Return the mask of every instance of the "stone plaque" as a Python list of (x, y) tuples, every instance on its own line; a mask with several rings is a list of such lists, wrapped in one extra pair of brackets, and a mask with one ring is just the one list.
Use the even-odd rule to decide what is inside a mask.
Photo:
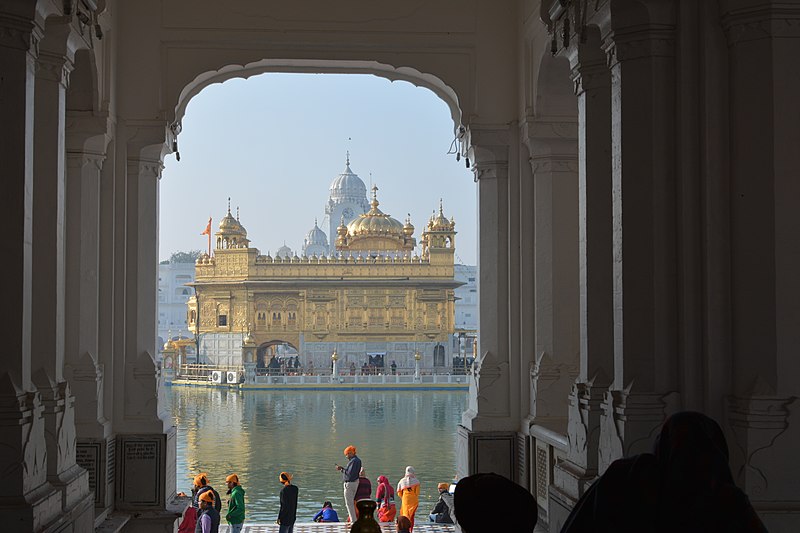
[(98, 489), (98, 477), (102, 479), (102, 467), (101, 462), (102, 446), (100, 442), (78, 442), (76, 445), (76, 463), (88, 472), (88, 481), (90, 490), (94, 491), (95, 499), (95, 506), (98, 507), (103, 505), (102, 497), (104, 492)]
[(161, 434), (143, 436), (125, 435), (118, 438), (117, 447), (117, 482), (118, 508), (158, 508), (164, 505), (164, 479), (165, 475), (164, 462), (165, 435)]

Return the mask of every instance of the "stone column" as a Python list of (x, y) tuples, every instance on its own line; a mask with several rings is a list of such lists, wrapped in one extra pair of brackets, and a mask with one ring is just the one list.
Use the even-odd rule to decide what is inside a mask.
[[(157, 294), (158, 210), (159, 182), (162, 166), (164, 126), (160, 124), (126, 125), (120, 129), (129, 138), (138, 140), (125, 145), (125, 211), (114, 218), (125, 227), (125, 262), (124, 301), (125, 323), (124, 362), (115, 368), (115, 405), (114, 428), (116, 433), (117, 475), (116, 509), (147, 512), (150, 519), (137, 521), (131, 528), (145, 530), (163, 529), (170, 531), (175, 517), (164, 511), (166, 503), (175, 496), (175, 429), (159, 417), (159, 381), (154, 360), (157, 316), (156, 308)], [(161, 143), (145, 144), (148, 140), (158, 141), (160, 137)]]
[(526, 133), (534, 184), (534, 221), (535, 299), (535, 360), (530, 368), (531, 408), (534, 423), (562, 434), (566, 432), (567, 416), (567, 396), (577, 373), (579, 342), (578, 210), (577, 121), (545, 118), (531, 122)]
[(64, 375), (65, 293), (65, 251), (64, 247), (65, 211), (65, 101), (74, 52), (69, 21), (50, 18), (47, 24), (46, 32), (36, 66), (34, 133), (33, 242), (32, 310), (34, 319), (31, 346), (33, 380), (43, 398), (48, 481), (61, 492), (63, 513), (68, 514), (79, 505), (83, 525), (92, 524), (93, 518), (87, 472), (76, 464), (74, 398)]
[(47, 457), (41, 399), (31, 383), (32, 261), (33, 172), (33, 136), (35, 69), (41, 30), (34, 23), (33, 7), (29, 7), (30, 13), (8, 12), (0, 10), (0, 69), (3, 78), (2, 85), (3, 103), (0, 107), (0, 122), (3, 126), (3, 140), (0, 144), (0, 158), (3, 162), (3, 189), (6, 232), (9, 244), (4, 253), (4, 271), (5, 303), (10, 312), (4, 320), (6, 350), (0, 368), (0, 438), (4, 451), (0, 456), (0, 469), (4, 474), (0, 490), (0, 502), (4, 521), (20, 530), (38, 531), (57, 520), (62, 511), (61, 495), (47, 483)]
[(611, 129), (610, 71), (598, 42), (591, 42), (572, 46), (568, 51), (578, 103), (579, 203), (580, 354), (579, 375), (569, 394), (568, 437), (569, 444), (568, 460), (554, 465), (554, 487), (551, 491), (549, 517), (551, 529), (559, 530), (571, 509), (597, 474), (602, 401), (610, 383), (613, 372), (613, 322)]
[(66, 228), (66, 291), (65, 374), (75, 397), (76, 405), (77, 463), (89, 472), (89, 485), (94, 494), (94, 505), (97, 515), (109, 506), (108, 475), (114, 469), (109, 467), (109, 442), (111, 438), (111, 425), (105, 415), (105, 366), (99, 361), (100, 315), (100, 225), (101, 194), (100, 185), (108, 137), (105, 133), (107, 126), (103, 119), (68, 116), (67, 133)]
[(727, 416), (733, 443), (729, 441), (734, 475), (771, 532), (800, 530), (800, 494), (797, 489), (797, 444), (800, 440), (800, 364), (798, 349), (800, 345), (800, 241), (796, 233), (800, 225), (800, 161), (797, 156), (797, 141), (800, 136), (800, 104), (797, 99), (800, 82), (796, 65), (800, 47), (800, 4), (764, 0), (722, 2), (723, 25), (729, 46), (729, 62), (731, 161), (730, 167), (732, 331), (733, 394), (728, 398)]
[(478, 357), (473, 367), (473, 378), (470, 382), (468, 409), (464, 414), (459, 431), (457, 459), (458, 476), (465, 476), (473, 473), (494, 471), (511, 479), (517, 479), (517, 432), (520, 424), (519, 383), (515, 375), (517, 367), (509, 348), (509, 265), (509, 189), (508, 182), (511, 133), (508, 126), (496, 127), (482, 127), (472, 126), (470, 130), (470, 152), (474, 159), (473, 168), (478, 185), (479, 205), (479, 292), (480, 314)]
[(614, 348), (614, 381), (604, 400), (599, 467), (601, 472), (614, 460), (622, 456), (648, 451), (666, 415), (680, 407), (677, 385), (678, 336), (677, 323), (676, 230), (675, 99), (674, 30), (668, 21), (651, 27), (652, 21), (632, 21), (632, 26), (615, 29), (603, 39), (611, 72), (611, 91)]

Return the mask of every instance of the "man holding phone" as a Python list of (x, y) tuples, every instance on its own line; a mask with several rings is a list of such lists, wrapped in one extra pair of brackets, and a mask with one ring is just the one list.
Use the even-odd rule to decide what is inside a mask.
[(359, 482), (359, 475), (362, 465), (361, 461), (356, 455), (356, 448), (351, 445), (344, 449), (344, 455), (349, 459), (348, 464), (344, 467), (337, 464), (336, 469), (342, 473), (344, 498), (349, 517), (347, 521), (352, 522), (356, 521), (355, 503), (355, 496)]

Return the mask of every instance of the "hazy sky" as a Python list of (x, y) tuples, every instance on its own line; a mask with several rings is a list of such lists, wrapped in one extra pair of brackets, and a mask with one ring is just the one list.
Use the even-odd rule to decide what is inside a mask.
[(447, 105), (427, 89), (368, 75), (304, 74), (265, 74), (245, 80), (237, 79), (207, 87), (189, 103), (179, 138), (180, 163), (173, 154), (167, 158), (161, 182), (160, 219), (160, 259), (167, 259), (172, 252), (207, 248), (206, 237), (200, 235), (211, 215), (213, 233), (225, 214), (228, 195), (235, 215), (237, 205), (251, 244), (264, 254), (276, 251), (284, 242), (300, 254), (303, 239), (317, 217), (323, 230), (322, 221), (331, 181), (345, 168), (345, 151), (350, 150), (351, 169), (370, 187), (370, 174), (379, 188), (380, 209), (401, 221), (410, 213), (418, 242), (425, 223), (443, 197), (445, 216), (456, 218), (456, 261), (476, 265), (477, 230), (476, 189), (471, 172), (447, 153), (453, 139), (453, 123)]

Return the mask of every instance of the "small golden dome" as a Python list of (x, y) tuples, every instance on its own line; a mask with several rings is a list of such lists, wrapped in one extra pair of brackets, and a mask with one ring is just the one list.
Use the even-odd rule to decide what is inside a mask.
[(429, 229), (433, 231), (451, 231), (454, 226), (454, 221), (452, 222), (444, 216), (443, 211), (442, 199), (440, 199), (439, 212), (432, 217), (428, 224)]
[(235, 234), (244, 236), (248, 235), (245, 229), (238, 220), (238, 207), (237, 210), (237, 216), (235, 219), (231, 213), (230, 204), (230, 196), (228, 199), (228, 208), (227, 213), (220, 222), (219, 227), (219, 233), (228, 235)]
[(373, 197), (371, 203), (371, 208), (367, 213), (363, 214), (348, 224), (347, 229), (348, 233), (352, 236), (403, 236), (403, 224), (389, 215), (384, 213), (378, 208), (379, 204), (377, 197), (377, 186), (372, 187)]

